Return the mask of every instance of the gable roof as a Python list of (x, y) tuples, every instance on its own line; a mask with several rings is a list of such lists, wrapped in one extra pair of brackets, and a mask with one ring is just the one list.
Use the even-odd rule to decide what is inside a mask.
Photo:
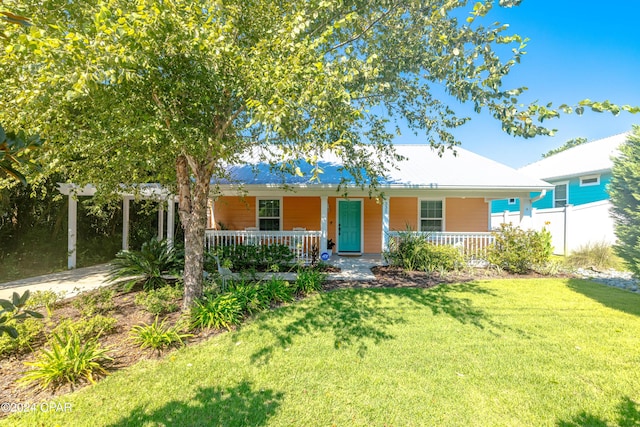
[(628, 133), (622, 133), (602, 139), (582, 144), (558, 153), (531, 164), (521, 167), (518, 171), (529, 176), (545, 180), (550, 180), (605, 172), (610, 171), (613, 165), (612, 157), (615, 157), (619, 155), (618, 147), (626, 141)]
[[(535, 191), (554, 187), (541, 180), (529, 177), (507, 166), (459, 147), (456, 148), (457, 155), (448, 149), (440, 158), (436, 149), (426, 144), (399, 144), (394, 146), (398, 154), (407, 158), (388, 172), (388, 177), (381, 181), (381, 188), (396, 188), (462, 190), (487, 189), (496, 190)], [(270, 172), (268, 164), (249, 160), (253, 167), (246, 165), (231, 168), (232, 180), (247, 185), (263, 185), (284, 184), (311, 187), (315, 186), (334, 187), (338, 185), (343, 177), (349, 178), (341, 169), (342, 163), (338, 157), (326, 152), (318, 162), (323, 171), (319, 178), (321, 182), (309, 182), (311, 165), (304, 163), (299, 167), (305, 176), (286, 176), (283, 183), (280, 175)]]

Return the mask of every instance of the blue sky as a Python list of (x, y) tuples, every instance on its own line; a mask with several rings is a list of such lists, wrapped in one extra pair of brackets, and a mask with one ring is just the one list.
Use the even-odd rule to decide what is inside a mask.
[[(524, 86), (529, 88), (522, 99), (525, 103), (538, 100), (542, 103), (553, 102), (555, 106), (565, 103), (572, 105), (585, 98), (597, 101), (609, 100), (617, 104), (640, 105), (640, 34), (637, 29), (640, 10), (640, 0), (622, 0), (607, 2), (588, 0), (524, 0), (520, 6), (512, 8), (494, 8), (489, 15), (499, 22), (510, 24), (510, 32), (530, 39), (521, 64), (513, 68), (506, 81), (505, 88)], [(583, 137), (593, 140), (628, 131), (633, 124), (640, 124), (640, 114), (621, 113), (618, 117), (608, 113), (585, 112), (583, 116), (571, 115), (545, 122), (550, 127), (558, 130), (554, 137), (516, 138), (502, 132), (500, 123), (487, 114), (475, 115), (469, 107), (456, 107), (457, 112), (470, 111), (471, 121), (455, 131), (455, 135), (462, 143), (462, 147), (510, 166), (517, 168), (540, 159), (542, 154), (572, 138)], [(397, 139), (397, 143), (420, 142), (418, 137), (408, 135)]]

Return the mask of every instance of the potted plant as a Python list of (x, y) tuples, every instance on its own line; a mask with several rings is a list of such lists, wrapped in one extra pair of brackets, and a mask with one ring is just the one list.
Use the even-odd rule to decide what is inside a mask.
[(335, 244), (332, 239), (328, 239), (327, 244), (327, 252), (329, 255), (330, 256), (332, 255), (333, 249), (335, 245)]

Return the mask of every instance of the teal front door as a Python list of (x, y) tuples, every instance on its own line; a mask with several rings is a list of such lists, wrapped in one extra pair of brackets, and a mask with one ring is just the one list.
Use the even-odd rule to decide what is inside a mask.
[(362, 251), (361, 245), (362, 237), (362, 202), (359, 200), (338, 200), (338, 252), (353, 252), (358, 253)]

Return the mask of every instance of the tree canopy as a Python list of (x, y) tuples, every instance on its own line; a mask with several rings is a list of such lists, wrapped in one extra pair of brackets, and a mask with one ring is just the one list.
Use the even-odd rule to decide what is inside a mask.
[[(437, 96), (441, 87), (456, 100), (472, 103), (477, 111), (487, 108), (509, 134), (527, 137), (554, 132), (541, 123), (564, 112), (581, 112), (586, 106), (598, 111), (638, 111), (633, 107), (587, 101), (574, 106), (520, 105), (518, 99), (524, 88), (503, 88), (502, 81), (525, 53), (526, 39), (490, 19), (492, 7), (517, 5), (518, 0), (485, 1), (471, 4), (465, 0), (289, 0), (101, 0), (88, 3), (63, 0), (24, 0), (4, 4), (32, 20), (31, 27), (5, 27), (6, 39), (0, 55), (0, 121), (42, 136), (47, 142), (42, 157), (46, 172), (61, 172), (77, 184), (94, 183), (100, 190), (115, 191), (134, 183), (157, 182), (166, 185), (178, 195), (180, 217), (185, 230), (187, 262), (185, 266), (186, 306), (200, 293), (202, 277), (202, 243), (210, 184), (225, 178), (229, 165), (243, 163), (248, 149), (259, 149), (275, 161), (274, 167), (284, 173), (296, 172), (297, 161), (313, 162), (326, 149), (341, 156), (354, 183), (374, 186), (397, 157), (390, 143), (402, 124), (437, 148), (457, 145), (450, 130), (468, 121)], [(322, 177), (318, 168), (310, 179)]]
[(588, 142), (587, 138), (581, 137), (577, 137), (567, 141), (561, 146), (554, 149), (550, 150), (542, 155), (542, 158), (546, 158), (558, 153), (562, 152), (574, 147)]

